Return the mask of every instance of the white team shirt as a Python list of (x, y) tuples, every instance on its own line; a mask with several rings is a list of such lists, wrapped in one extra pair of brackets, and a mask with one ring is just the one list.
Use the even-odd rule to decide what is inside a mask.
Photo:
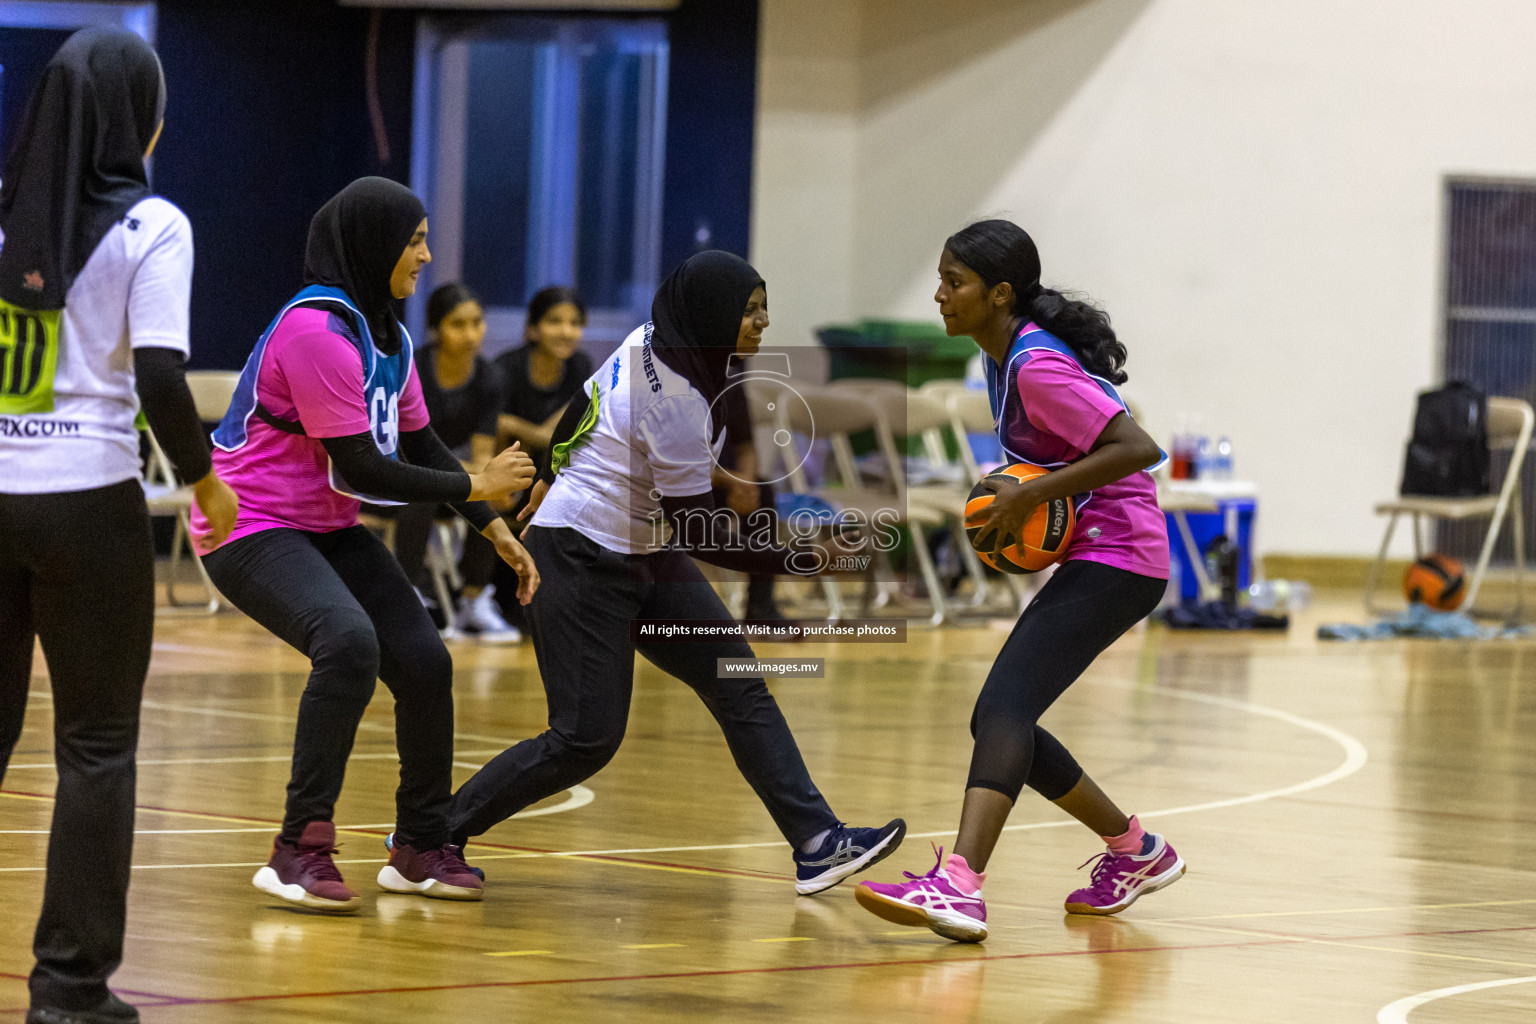
[(139, 409), (131, 349), (164, 346), (188, 355), (189, 306), (194, 247), (189, 220), (175, 205), (160, 197), (147, 197), (136, 204), (102, 238), (67, 293), (60, 326), (53, 412), (0, 416), (0, 493), (24, 494), (64, 492), (97, 488), (139, 476), (139, 433), (133, 425)]
[(533, 525), (570, 527), (607, 549), (626, 554), (645, 554), (659, 549), (671, 534), (662, 514), (660, 498), (696, 495), (711, 489), (711, 472), (725, 441), (724, 432), (714, 441), (710, 404), (686, 379), (656, 358), (649, 342), (650, 324), (633, 331), (608, 361), (598, 367), (572, 402), (589, 403), (594, 385), (599, 389), (599, 412), (596, 425), (574, 449), (570, 463), (560, 471), (533, 519)]

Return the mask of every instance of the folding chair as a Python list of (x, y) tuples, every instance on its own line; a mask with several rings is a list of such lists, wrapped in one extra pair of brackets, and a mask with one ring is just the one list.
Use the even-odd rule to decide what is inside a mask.
[[(220, 596), (192, 548), (190, 529), (190, 512), (193, 502), (193, 488), (178, 484), (170, 462), (152, 431), (145, 430), (150, 446), (150, 457), (143, 484), (150, 516), (173, 516), (176, 521), (172, 540), (166, 590), (167, 601), (175, 609), (190, 609), (199, 606), (208, 614), (215, 614), (220, 606)], [(227, 410), (239, 379), (239, 373), (228, 371), (188, 371), (185, 375), (200, 422), (215, 423), (221, 420)], [(192, 562), (206, 598), (201, 602), (183, 600), (178, 594), (177, 585), (183, 556)]]
[[(220, 606), (220, 596), (192, 547), (190, 527), (190, 512), (194, 498), (193, 487), (178, 485), (171, 463), (151, 431), (147, 427), (144, 432), (149, 441), (150, 455), (142, 485), (150, 516), (172, 516), (175, 520), (166, 585), (166, 600), (175, 610), (189, 610), (200, 605), (203, 612), (210, 615), (216, 613)], [(177, 586), (183, 552), (193, 565), (204, 592), (203, 602), (182, 600), (178, 595)]]
[[(878, 436), (889, 433), (881, 429), (881, 415), (873, 403), (854, 389), (829, 386), (825, 388), (796, 388), (801, 400), (778, 403), (784, 413), (788, 430), (807, 437), (828, 439), (841, 487), (822, 487), (815, 492), (836, 506), (861, 513), (865, 522), (872, 522), (876, 511), (889, 511), (897, 517), (894, 525), (907, 526), (913, 536), (912, 553), (929, 593), (932, 625), (942, 624), (947, 613), (941, 585), (922, 534), (923, 529), (944, 527), (947, 514), (922, 505), (907, 503), (899, 459), (895, 461), (897, 489), (883, 492), (866, 486), (854, 458), (850, 434), (874, 430)], [(803, 470), (798, 464), (790, 476), (793, 486), (802, 492), (809, 489)], [(905, 396), (906, 386), (892, 382)], [(837, 592), (832, 585), (828, 599)]]
[(1423, 554), (1420, 524), (1424, 517), (1457, 520), (1486, 518), (1490, 520), (1463, 607), (1470, 615), (1476, 611), (1476, 600), (1507, 512), (1512, 518), (1516, 576), (1516, 605), (1509, 617), (1518, 618), (1523, 611), (1524, 540), (1523, 503), (1517, 491), (1519, 475), (1530, 444), (1535, 418), (1531, 404), (1519, 399), (1491, 396), (1487, 399), (1489, 450), (1511, 452), (1509, 465), (1495, 494), (1466, 497), (1436, 497), (1407, 495), (1375, 505), (1375, 513), (1390, 516), (1382, 543), (1372, 565), (1364, 596), (1364, 605), (1369, 613), (1380, 614), (1373, 600), (1398, 518), (1405, 514), (1412, 516), (1414, 554), (1416, 559)]
[[(985, 391), (962, 386), (957, 388), (949, 388), (942, 391), (949, 416), (950, 427), (957, 440), (961, 463), (965, 469), (966, 479), (974, 481), (982, 477), (980, 465), (970, 444), (969, 434), (989, 434), (995, 431), (995, 422), (992, 415), (989, 397)], [(1002, 574), (1013, 600), (1016, 614), (1021, 612), (1030, 599), (1030, 587), (1020, 575)]]
[[(974, 480), (963, 463), (952, 463), (945, 448), (941, 429), (950, 425), (950, 411), (935, 396), (936, 389), (911, 389), (894, 382), (878, 381), (838, 380), (827, 386), (831, 391), (847, 389), (859, 394), (875, 408), (877, 415), (876, 435), (881, 454), (889, 466), (897, 500), (907, 507), (940, 514), (944, 518), (964, 570), (973, 583), (972, 607), (979, 607), (985, 602), (989, 585), (986, 573), (966, 534), (964, 524), (964, 508)], [(898, 438), (919, 438), (928, 465), (950, 477), (948, 481), (913, 483), (907, 474), (906, 462), (896, 442)]]

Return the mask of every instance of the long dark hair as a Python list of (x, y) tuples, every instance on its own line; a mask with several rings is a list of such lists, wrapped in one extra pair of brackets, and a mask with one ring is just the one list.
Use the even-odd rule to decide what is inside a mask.
[(460, 305), (466, 302), (481, 304), (479, 297), (474, 291), (461, 283), (451, 282), (437, 287), (428, 298), (426, 309), (426, 321), (429, 328), (436, 330), (447, 316)]
[(530, 298), (527, 310), (525, 329), (525, 342), (532, 342), (531, 331), (554, 307), (563, 304), (571, 304), (577, 309), (581, 323), (585, 325), (587, 317), (587, 310), (584, 302), (573, 288), (562, 286), (550, 286), (539, 290)]
[(1070, 346), (1088, 372), (1106, 379), (1116, 385), (1129, 379), (1123, 368), (1128, 352), (1111, 327), (1109, 315), (1076, 293), (1066, 294), (1040, 285), (1041, 264), (1035, 243), (1023, 229), (1008, 220), (994, 219), (975, 222), (949, 237), (944, 245), (954, 258), (977, 273), (989, 290), (1005, 280), (1013, 287), (1015, 315), (1031, 320)]

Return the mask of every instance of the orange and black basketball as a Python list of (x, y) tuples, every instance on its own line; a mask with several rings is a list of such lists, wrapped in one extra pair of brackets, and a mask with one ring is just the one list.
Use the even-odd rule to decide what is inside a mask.
[(979, 546), (984, 531), (980, 525), (973, 525), (973, 518), (994, 500), (994, 493), (984, 487), (988, 479), (1001, 478), (1023, 481), (1047, 474), (1048, 470), (1028, 463), (1017, 463), (994, 471), (976, 485), (970, 493), (965, 508), (965, 523), (968, 537), (981, 560), (993, 568), (1012, 574), (1028, 574), (1037, 572), (1059, 561), (1070, 543), (1075, 523), (1075, 510), (1070, 498), (1058, 498), (1041, 504), (1023, 526), (1021, 538), (994, 556), (990, 549), (995, 541), (990, 530), (985, 531), (986, 549)]
[(1456, 610), (1462, 603), (1466, 594), (1466, 582), (1463, 565), (1457, 560), (1444, 555), (1432, 554), (1416, 561), (1409, 566), (1404, 575), (1404, 594), (1408, 601), (1422, 603), (1431, 608), (1444, 611)]

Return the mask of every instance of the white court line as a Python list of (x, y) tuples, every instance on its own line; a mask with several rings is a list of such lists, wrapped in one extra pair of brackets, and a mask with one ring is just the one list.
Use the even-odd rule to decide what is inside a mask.
[(1502, 979), (1449, 987), (1428, 991), (1400, 999), (1382, 1008), (1377, 1015), (1377, 1024), (1407, 1024), (1409, 1012), (1424, 1004), (1447, 997), (1480, 990), (1536, 982), (1536, 976)]
[[(1327, 737), (1340, 745), (1345, 753), (1344, 761), (1330, 771), (1293, 785), (1244, 796), (1138, 813), (1138, 818), (1162, 817), (1260, 802), (1321, 788), (1358, 772), (1368, 761), (1368, 750), (1358, 739), (1329, 725), (1286, 711), (1249, 702), (1170, 688), (1152, 687), (1143, 689), (1130, 684), (1099, 683), (1125, 689), (1136, 689), (1252, 713), (1284, 722)], [(781, 847), (783, 840), (770, 842), (555, 852), (544, 856), (583, 856), (716, 851)], [(1007, 832), (1074, 826), (1079, 822), (1069, 819), (1004, 826)], [(951, 829), (924, 833), (908, 833), (907, 838), (936, 838), (954, 835), (955, 831)]]
[[(137, 759), (136, 763), (138, 767), (210, 764), (238, 764), (291, 762), (292, 752), (280, 755), (198, 758), (156, 759)], [(374, 760), (399, 760), (396, 751), (375, 753), (354, 753), (349, 756), (349, 761)], [(55, 762), (38, 762), (9, 765), (9, 769), (55, 769)], [(470, 757), (483, 756), (494, 756), (501, 753), (504, 747), (491, 750), (475, 750), (459, 752), (460, 756)], [(464, 764), (456, 761), (455, 765), (479, 770), (480, 764)]]
[[(1173, 688), (1141, 687), (1133, 683), (1096, 683), (1164, 695), (1256, 714), (1320, 734), (1339, 744), (1345, 751), (1344, 761), (1330, 771), (1293, 785), (1243, 796), (1139, 813), (1138, 818), (1154, 818), (1261, 802), (1324, 787), (1358, 772), (1368, 761), (1368, 750), (1359, 740), (1339, 729), (1294, 713), (1250, 702)], [(591, 856), (652, 853), (698, 852), (781, 847), (783, 840), (765, 842), (575, 851), (555, 851), (541, 856)], [(1005, 826), (1005, 831), (1022, 831), (1072, 826), (1079, 824), (1071, 819)], [(219, 714), (223, 709), (202, 709), (145, 702), (146, 707), (197, 713)], [(938, 838), (953, 835), (954, 829), (908, 834), (908, 838)], [(222, 712), (235, 717), (273, 719), (288, 722), (287, 718), (243, 712)]]
[[(523, 819), (567, 812), (586, 806), (594, 801), (596, 793), (588, 787), (577, 785), (567, 790), (569, 795), (559, 804), (517, 812), (512, 818)], [(136, 835), (186, 835), (272, 833), (274, 826), (247, 828), (134, 830)], [(391, 829), (395, 826), (393, 822), (385, 823), (337, 826), (339, 832)], [(49, 835), (49, 830), (0, 830), (0, 835)], [(41, 868), (8, 868), (0, 870), (11, 871), (42, 870)], [(137, 865), (134, 867), (156, 867), (159, 865)]]

